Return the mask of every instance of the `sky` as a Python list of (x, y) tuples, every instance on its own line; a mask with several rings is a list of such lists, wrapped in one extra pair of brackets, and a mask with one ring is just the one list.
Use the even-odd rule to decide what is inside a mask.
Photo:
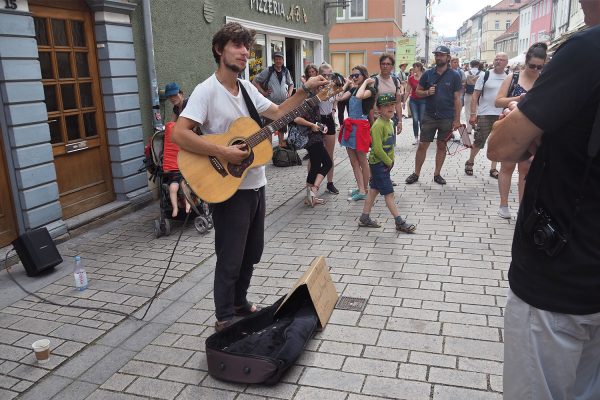
[(434, 18), (434, 27), (440, 36), (451, 37), (456, 36), (457, 29), (461, 26), (464, 21), (486, 6), (498, 3), (501, 0), (441, 0), (438, 2), (434, 0), (432, 11)]

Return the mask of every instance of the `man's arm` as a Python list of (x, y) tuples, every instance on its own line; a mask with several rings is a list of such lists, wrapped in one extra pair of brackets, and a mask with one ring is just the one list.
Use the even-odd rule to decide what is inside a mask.
[(516, 106), (506, 117), (494, 124), (492, 131), (488, 140), (488, 146), (487, 155), (490, 160), (495, 161), (504, 161), (517, 162), (522, 161), (530, 157), (532, 147), (536, 147), (541, 140), (543, 131), (531, 121)]
[(452, 128), (457, 129), (460, 125), (460, 113), (462, 108), (461, 97), (461, 91), (459, 87), (459, 90), (455, 91), (454, 94), (454, 119), (452, 124)]
[[(303, 87), (300, 87), (295, 94), (287, 99), (280, 105), (273, 104), (265, 111), (261, 114), (272, 120), (277, 120), (281, 118), (286, 114), (301, 105), (304, 100), (308, 97)], [(326, 79), (320, 75), (310, 78), (305, 85), (311, 91), (315, 90), (319, 87), (329, 83)]]
[(197, 154), (217, 156), (222, 158), (234, 164), (239, 164), (248, 156), (248, 152), (244, 149), (245, 145), (222, 146), (209, 142), (202, 136), (197, 135), (191, 130), (196, 126), (196, 122), (185, 117), (180, 116), (176, 122), (173, 133), (172, 139), (180, 148)]
[(425, 89), (419, 84), (417, 87), (416, 92), (418, 96), (424, 98), (424, 97), (428, 97), (430, 94), (430, 89)]
[(469, 113), (470, 111), (469, 123), (474, 126), (477, 120), (477, 110), (479, 99), (481, 94), (481, 90), (474, 90), (471, 101), (470, 108)]
[(258, 90), (262, 95), (266, 97), (268, 96), (268, 92), (263, 89), (262, 84), (258, 82), (256, 78), (252, 81), (252, 83)]

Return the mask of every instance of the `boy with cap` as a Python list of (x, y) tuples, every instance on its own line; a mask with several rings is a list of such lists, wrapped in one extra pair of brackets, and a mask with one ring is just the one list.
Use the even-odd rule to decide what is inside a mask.
[(179, 85), (175, 82), (171, 82), (166, 85), (165, 90), (165, 95), (173, 105), (173, 111), (174, 117), (173, 121), (176, 121), (180, 114), (186, 106), (188, 99), (185, 99), (183, 95), (183, 91), (181, 90)]
[(383, 195), (387, 206), (395, 220), (396, 230), (408, 233), (412, 233), (416, 229), (415, 225), (409, 223), (400, 216), (394, 201), (394, 192), (390, 172), (394, 162), (394, 138), (395, 132), (393, 124), (391, 120), (395, 112), (395, 106), (397, 102), (396, 96), (390, 93), (386, 93), (378, 96), (377, 101), (377, 106), (379, 110), (379, 116), (371, 128), (371, 136), (372, 140), (369, 161), (371, 175), (370, 182), (370, 189), (363, 208), (363, 212), (358, 223), (359, 227), (379, 228), (381, 225), (375, 220), (371, 219), (369, 215), (378, 194)]

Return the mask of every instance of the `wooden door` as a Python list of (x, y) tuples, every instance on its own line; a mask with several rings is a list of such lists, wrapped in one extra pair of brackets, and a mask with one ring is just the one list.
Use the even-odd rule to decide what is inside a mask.
[(17, 236), (17, 231), (11, 192), (8, 178), (6, 165), (2, 143), (2, 134), (0, 131), (0, 248), (5, 246), (12, 242)]
[(92, 16), (88, 10), (61, 9), (31, 5), (30, 9), (33, 15), (43, 84), (58, 184), (63, 215), (65, 219), (77, 215), (113, 200), (114, 195), (112, 186), (102, 103), (100, 92)]

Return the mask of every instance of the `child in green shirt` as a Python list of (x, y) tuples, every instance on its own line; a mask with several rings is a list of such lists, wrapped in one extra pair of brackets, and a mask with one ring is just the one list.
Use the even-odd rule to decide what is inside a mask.
[(371, 136), (372, 140), (369, 160), (369, 164), (371, 175), (369, 192), (363, 208), (363, 212), (357, 224), (361, 227), (368, 227), (379, 228), (381, 225), (375, 220), (371, 219), (369, 215), (378, 194), (383, 195), (387, 206), (395, 220), (396, 230), (408, 233), (414, 232), (417, 226), (409, 223), (400, 216), (394, 201), (394, 192), (390, 174), (391, 169), (394, 163), (394, 127), (391, 119), (395, 112), (395, 105), (397, 101), (394, 94), (386, 93), (377, 97), (377, 105), (380, 115), (371, 128)]

